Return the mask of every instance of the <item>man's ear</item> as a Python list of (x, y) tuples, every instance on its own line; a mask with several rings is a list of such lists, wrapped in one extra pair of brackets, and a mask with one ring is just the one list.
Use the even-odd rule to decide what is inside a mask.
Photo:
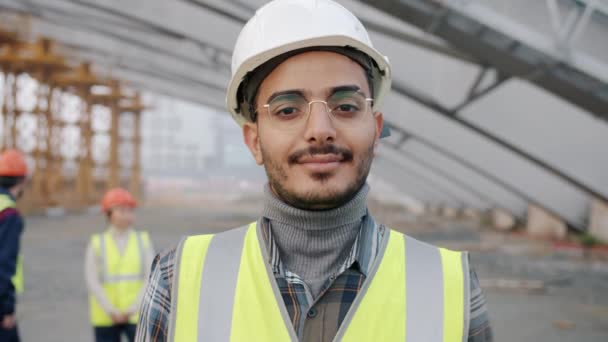
[(376, 153), (383, 127), (384, 122), (383, 121), (383, 114), (380, 112), (374, 112), (375, 131), (374, 144), (373, 151), (374, 149), (374, 156), (376, 156)]
[(250, 122), (246, 122), (243, 126), (242, 129), (244, 141), (258, 165), (263, 165), (263, 159), (261, 151), (260, 142), (258, 131), (258, 124)]

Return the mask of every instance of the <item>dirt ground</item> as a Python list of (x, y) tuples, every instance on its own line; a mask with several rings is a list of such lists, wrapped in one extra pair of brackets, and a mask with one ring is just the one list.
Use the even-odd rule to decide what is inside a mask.
[[(400, 212), (394, 208), (376, 208), (380, 221), (387, 222), (393, 227), (402, 229), (421, 239), (458, 249), (472, 249), (472, 260), (483, 282), (499, 279), (522, 280), (535, 280), (543, 283), (543, 289), (538, 291), (515, 289), (487, 288), (486, 293), (496, 341), (576, 342), (608, 341), (608, 263), (601, 261), (588, 262), (572, 256), (561, 256), (551, 252), (535, 253), (536, 245), (520, 241), (507, 241), (479, 230), (473, 223), (456, 220), (416, 218)], [(26, 290), (18, 306), (20, 330), (24, 341), (92, 341), (92, 330), (89, 326), (87, 296), (83, 274), (84, 250), (90, 235), (105, 228), (105, 220), (97, 211), (54, 218), (38, 216), (27, 217), (27, 229), (23, 239), (23, 251), (25, 260)], [(240, 202), (202, 201), (187, 208), (164, 207), (157, 203), (138, 210), (137, 228), (150, 231), (156, 251), (169, 248), (183, 235), (217, 231), (241, 225), (255, 219), (261, 203), (254, 199)]]

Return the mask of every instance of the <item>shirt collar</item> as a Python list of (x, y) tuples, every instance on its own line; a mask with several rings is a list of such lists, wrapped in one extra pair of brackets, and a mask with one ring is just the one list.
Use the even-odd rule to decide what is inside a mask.
[(108, 227), (108, 231), (112, 236), (117, 237), (122, 237), (129, 236), (129, 235), (133, 229), (130, 227), (126, 229), (123, 230), (119, 229), (111, 224)]
[[(367, 277), (377, 254), (381, 233), (381, 229), (372, 217), (368, 214), (363, 219), (361, 228), (355, 240), (348, 256), (336, 274), (340, 274), (351, 267), (355, 267)], [(262, 235), (269, 252), (269, 263), (275, 275), (293, 277), (294, 275), (285, 269), (281, 260), (279, 250), (273, 237), (268, 218), (262, 218), (261, 222), (262, 226)]]

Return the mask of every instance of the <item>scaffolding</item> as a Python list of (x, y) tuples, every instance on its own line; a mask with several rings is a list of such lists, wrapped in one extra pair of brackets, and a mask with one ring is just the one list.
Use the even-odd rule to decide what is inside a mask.
[[(137, 197), (141, 196), (141, 144), (140, 117), (145, 108), (138, 93), (131, 97), (125, 95), (119, 81), (97, 76), (92, 70), (90, 63), (85, 61), (75, 66), (62, 54), (55, 52), (55, 42), (51, 39), (43, 37), (34, 42), (22, 41), (16, 33), (0, 30), (0, 79), (2, 83), (2, 149), (15, 148), (22, 151), (25, 155), (31, 170), (29, 189), (21, 205), (24, 210), (43, 210), (53, 208), (81, 209), (96, 204), (104, 191), (112, 187), (122, 186), (130, 188)], [(97, 132), (93, 124), (92, 110), (94, 106), (106, 107), (110, 114), (106, 132)], [(120, 153), (120, 143), (130, 144), (130, 152), (128, 170), (121, 170)], [(96, 134), (105, 134), (109, 139), (109, 148), (96, 153), (94, 138)], [(133, 123), (127, 127), (121, 127), (120, 117), (124, 112), (131, 116)], [(121, 140), (120, 131), (127, 128), (131, 131), (127, 143)], [(95, 170), (104, 170), (101, 179), (95, 175)], [(100, 156), (101, 161), (94, 159), (95, 154)]]

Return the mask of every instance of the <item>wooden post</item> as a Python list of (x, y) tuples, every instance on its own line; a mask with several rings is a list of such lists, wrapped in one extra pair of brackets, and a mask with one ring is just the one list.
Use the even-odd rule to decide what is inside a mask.
[(82, 63), (79, 68), (70, 74), (58, 75), (54, 78), (53, 82), (60, 88), (73, 92), (80, 97), (83, 101), (79, 119), (80, 134), (82, 140), (80, 146), (78, 160), (78, 169), (76, 177), (76, 189), (81, 203), (87, 205), (92, 204), (94, 200), (92, 196), (94, 192), (94, 180), (92, 175), (94, 164), (92, 154), (92, 140), (93, 132), (91, 116), (91, 107), (92, 103), (91, 90), (92, 86), (105, 84), (105, 82), (97, 78), (91, 71), (89, 63)]
[(121, 113), (132, 113), (134, 117), (133, 130), (131, 140), (133, 151), (133, 159), (130, 172), (129, 184), (129, 188), (134, 197), (141, 199), (141, 180), (142, 182), (141, 173), (141, 118), (142, 112), (145, 108), (141, 102), (141, 98), (138, 92), (131, 100), (132, 104), (121, 107)]
[(13, 146), (13, 140), (12, 136), (13, 132), (13, 124), (16, 120), (16, 116), (15, 112), (16, 108), (16, 76), (18, 72), (16, 71), (19, 58), (17, 52), (16, 44), (9, 44), (0, 51), (0, 65), (5, 76), (3, 88), (4, 92), (3, 96), (4, 98), (2, 110), (3, 120), (3, 134), (2, 141), (3, 149), (9, 148)]
[[(38, 123), (43, 119), (46, 123), (46, 127), (38, 127), (39, 131), (45, 128), (46, 132), (38, 132), (39, 136), (46, 135), (46, 142), (37, 141), (37, 145), (34, 154), (36, 165), (33, 177), (35, 179), (34, 198), (41, 200), (43, 207), (55, 206), (59, 204), (56, 195), (63, 183), (63, 158), (61, 154), (61, 147), (63, 143), (61, 139), (61, 131), (64, 123), (56, 117), (52, 103), (53, 91), (52, 77), (55, 73), (64, 71), (68, 69), (64, 57), (57, 55), (52, 52), (53, 43), (50, 39), (42, 38), (32, 45), (27, 46), (20, 51), (20, 71), (26, 72), (36, 79), (39, 84), (36, 109)], [(15, 129), (13, 138), (16, 147), (17, 130)], [(47, 93), (42, 92), (41, 89), (45, 84), (47, 88)], [(38, 188), (40, 180), (42, 180), (43, 186)], [(47, 104), (43, 107), (39, 104), (43, 102)], [(17, 116), (13, 124), (15, 128)], [(44, 144), (44, 153), (42, 150)]]
[(90, 104), (99, 104), (105, 106), (110, 109), (111, 115), (110, 129), (109, 129), (108, 133), (110, 140), (110, 145), (108, 153), (108, 161), (106, 164), (106, 175), (105, 184), (106, 189), (119, 186), (120, 184), (120, 172), (119, 149), (120, 142), (119, 129), (119, 119), (120, 111), (119, 102), (123, 97), (121, 91), (120, 86), (118, 81), (113, 80), (108, 83), (110, 90), (110, 94), (100, 94), (92, 93), (90, 96)]
[(3, 130), (2, 131), (2, 138), (0, 141), (1, 146), (1, 150), (4, 150), (6, 146), (6, 133), (5, 135), (6, 130), (5, 128), (7, 124), (8, 120), (8, 114), (9, 108), (8, 110), (9, 94), (8, 89), (10, 85), (8, 80), (9, 78), (8, 68), (6, 68), (2, 65), (0, 65), (0, 72), (3, 76), (2, 83), (3, 81), (2, 88), (2, 92), (0, 96), (2, 96), (2, 105), (0, 114), (2, 115)]
[[(55, 189), (49, 189), (49, 182), (56, 182), (58, 177), (60, 178), (62, 166), (60, 156), (60, 151), (53, 151), (53, 144), (49, 143), (56, 125), (52, 114), (51, 99), (52, 88), (49, 82), (52, 74), (67, 68), (63, 57), (52, 53), (52, 42), (47, 39), (41, 39), (33, 44), (24, 44), (9, 46), (0, 57), (0, 64), (4, 65), (5, 70), (10, 70), (12, 75), (9, 100), (11, 105), (6, 104), (4, 116), (5, 122), (5, 147), (10, 147), (21, 149), (18, 142), (19, 136), (19, 130), (18, 121), (23, 111), (17, 102), (18, 90), (17, 78), (23, 74), (28, 74), (38, 82), (38, 88), (36, 92), (36, 105), (32, 112), (37, 115), (38, 123), (43, 118), (46, 122), (46, 132), (44, 132), (48, 137), (44, 153), (43, 153), (40, 138), (43, 132), (33, 132), (33, 136), (36, 140), (34, 150), (30, 152), (36, 163), (32, 177), (33, 181), (32, 197), (35, 203), (45, 205), (54, 204), (51, 197)], [(39, 125), (39, 130), (45, 128)]]
[(92, 139), (93, 133), (91, 115), (91, 108), (89, 96), (90, 94), (90, 87), (80, 89), (79, 94), (83, 101), (83, 108), (80, 120), (80, 132), (82, 140), (82, 147), (79, 158), (79, 163), (77, 179), (77, 191), (83, 203), (88, 204), (92, 203), (92, 196), (94, 192), (93, 168), (94, 164), (92, 154)]
[[(110, 139), (110, 146), (109, 167), (107, 188), (109, 189), (120, 186), (120, 172), (119, 149), (120, 144), (119, 127), (119, 119), (120, 111), (117, 98), (110, 101), (111, 116)], [(116, 96), (120, 96), (120, 88), (117, 81), (112, 81), (111, 86), (112, 95)]]
[(13, 107), (11, 113), (11, 120), (9, 130), (10, 130), (9, 137), (9, 147), (13, 148), (17, 148), (17, 134), (18, 136), (17, 128), (17, 124), (20, 114), (19, 106), (17, 102), (18, 84), (17, 80), (18, 78), (19, 72), (14, 72), (13, 75), (12, 91), (11, 91)]

